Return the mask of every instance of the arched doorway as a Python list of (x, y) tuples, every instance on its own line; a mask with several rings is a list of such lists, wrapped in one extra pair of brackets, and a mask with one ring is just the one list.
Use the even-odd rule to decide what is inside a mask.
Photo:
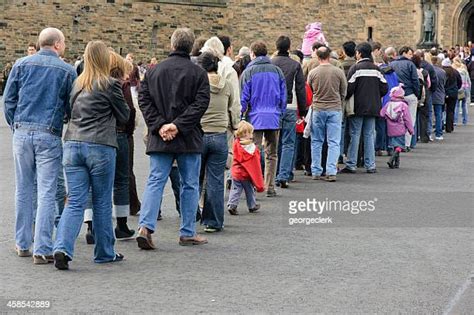
[(466, 44), (468, 40), (474, 41), (474, 1), (470, 0), (462, 0), (456, 8), (454, 12), (453, 21), (453, 44), (458, 44), (462, 45)]
[(472, 12), (468, 20), (467, 27), (467, 40), (473, 42), (474, 42), (474, 15)]

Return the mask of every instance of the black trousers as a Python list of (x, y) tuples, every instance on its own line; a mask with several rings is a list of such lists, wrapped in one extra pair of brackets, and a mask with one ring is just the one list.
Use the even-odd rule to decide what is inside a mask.
[(419, 107), (418, 110), (418, 114), (417, 114), (419, 121), (419, 128), (418, 133), (420, 137), (420, 141), (425, 143), (429, 142), (429, 133), (428, 122), (429, 118), (428, 113), (428, 107), (426, 104), (425, 106)]
[(454, 130), (454, 116), (455, 108), (457, 100), (457, 97), (453, 97), (447, 96), (446, 101), (446, 127), (445, 129), (448, 134)]

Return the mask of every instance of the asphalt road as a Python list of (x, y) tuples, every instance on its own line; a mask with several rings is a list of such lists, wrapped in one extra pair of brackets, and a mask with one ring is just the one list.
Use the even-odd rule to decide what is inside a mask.
[[(209, 244), (199, 247), (179, 247), (177, 241), (179, 224), (170, 187), (166, 189), (164, 214), (154, 238), (159, 250), (148, 252), (138, 250), (135, 241), (117, 242), (117, 249), (126, 256), (126, 260), (117, 264), (97, 265), (92, 262), (92, 247), (85, 244), (84, 228), (77, 242), (75, 258), (67, 272), (58, 271), (51, 265), (34, 266), (30, 258), (20, 258), (15, 255), (13, 237), (14, 215), (14, 182), (10, 132), (1, 118), (0, 123), (0, 185), (1, 189), (0, 232), (0, 313), (14, 311), (6, 306), (9, 300), (48, 300), (52, 305), (45, 313), (317, 313), (336, 314), (397, 313), (422, 314), (472, 314), (474, 310), (473, 208), (474, 200), (473, 125), (459, 127), (441, 143), (420, 144), (414, 151), (402, 156), (401, 169), (392, 171), (385, 166), (386, 157), (377, 157), (378, 174), (339, 175), (337, 183), (314, 182), (297, 172), (296, 182), (272, 199), (260, 194), (261, 212), (254, 214), (247, 213), (242, 199), (240, 206), (241, 216), (226, 216), (224, 232), (208, 236)], [(141, 141), (142, 125), (136, 133), (136, 172), (141, 196), (148, 171), (148, 161)], [(350, 205), (345, 211), (301, 212), (293, 213), (292, 201), (319, 208), (324, 201)], [(290, 220), (300, 222), (331, 217), (332, 224), (289, 224)], [(364, 202), (373, 204), (373, 209), (351, 214), (353, 207), (363, 208)], [(136, 226), (137, 217), (131, 217), (132, 226)]]

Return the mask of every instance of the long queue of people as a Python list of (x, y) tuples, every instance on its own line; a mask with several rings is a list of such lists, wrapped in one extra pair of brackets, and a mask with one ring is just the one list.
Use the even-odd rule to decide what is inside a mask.
[[(266, 42), (257, 41), (239, 51), (237, 60), (232, 59), (232, 45), (229, 37), (222, 36), (196, 40), (192, 31), (185, 28), (176, 29), (171, 38), (171, 53), (166, 59), (147, 70), (140, 80), (140, 72), (131, 55), (123, 58), (100, 41), (92, 41), (87, 44), (79, 71), (60, 59), (65, 49), (65, 37), (59, 29), (48, 28), (39, 33), (39, 52), (18, 60), (11, 70), (3, 98), (6, 119), (13, 132), (13, 149), (15, 168), (15, 231), (16, 251), (19, 257), (32, 257), (35, 264), (53, 263), (60, 270), (68, 269), (74, 254), (74, 244), (80, 232), (86, 208), (87, 243), (94, 244), (94, 261), (98, 263), (117, 262), (125, 258), (114, 249), (115, 240), (135, 238), (139, 248), (145, 250), (157, 249), (152, 237), (161, 218), (161, 206), (165, 184), (170, 177), (181, 221), (178, 242), (182, 246), (206, 244), (209, 240), (196, 232), (196, 221), (200, 221), (207, 233), (223, 232), (225, 208), (232, 215), (237, 215), (240, 196), (244, 192), (249, 213), (260, 211), (255, 194), (264, 191), (269, 198), (277, 196), (277, 188), (286, 189), (292, 184), (295, 170), (302, 170), (314, 180), (335, 182), (339, 173), (355, 174), (360, 166), (369, 174), (376, 173), (375, 155), (389, 155), (388, 168), (399, 169), (401, 153), (415, 149), (417, 141), (431, 142), (435, 117), (435, 140), (442, 141), (443, 131), (453, 133), (459, 105), (463, 113), (463, 124), (467, 123), (467, 104), (470, 97), (471, 81), (464, 61), (457, 56), (439, 56), (437, 52), (415, 51), (409, 47), (383, 49), (378, 43), (344, 43), (341, 54), (334, 53), (327, 43), (317, 41), (305, 46), (311, 55), (291, 50), (291, 39), (282, 35), (275, 42), (276, 51), (270, 58)], [(135, 96), (147, 128), (145, 140), (150, 169), (141, 204), (137, 196), (133, 164), (136, 111), (134, 104)], [(127, 216), (139, 214), (137, 234), (128, 227)], [(231, 191), (225, 204), (225, 186)], [(58, 230), (53, 240), (55, 222)], [(116, 219), (115, 230), (112, 221), (113, 215)]]

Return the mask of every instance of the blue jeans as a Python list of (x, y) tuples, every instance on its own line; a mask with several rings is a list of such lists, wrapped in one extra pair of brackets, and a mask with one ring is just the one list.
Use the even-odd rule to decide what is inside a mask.
[(387, 131), (386, 122), (385, 118), (379, 116), (376, 120), (376, 136), (375, 149), (376, 151), (381, 150), (386, 151), (387, 149)]
[(118, 132), (117, 137), (118, 147), (117, 152), (113, 190), (113, 201), (115, 213), (115, 217), (128, 217), (130, 209), (129, 174), (129, 148), (128, 137), (126, 133)]
[[(462, 124), (466, 125), (468, 121), (467, 104), (467, 97), (466, 97), (463, 99), (457, 100), (454, 116), (454, 123), (458, 123), (459, 113), (460, 107), (462, 110)], [(468, 94), (467, 92), (466, 95)]]
[(350, 128), (350, 142), (348, 152), (348, 158), (346, 162), (346, 167), (352, 170), (355, 170), (357, 166), (357, 160), (359, 145), (360, 138), (362, 133), (364, 144), (364, 166), (367, 170), (376, 169), (375, 160), (374, 138), (375, 126), (375, 117), (358, 116), (348, 117)]
[[(61, 138), (48, 132), (20, 128), (15, 130), (13, 136), (13, 154), (14, 158), (16, 187), (15, 194), (15, 240), (18, 248), (24, 250), (30, 249), (32, 244), (32, 226), (35, 221), (34, 242), (33, 254), (38, 255), (51, 255), (53, 250), (52, 235), (54, 226), (55, 206), (55, 199), (57, 188), (57, 179), (61, 161), (62, 149)], [(36, 196), (34, 192), (35, 177), (37, 182), (37, 209), (34, 208), (34, 200)]]
[(427, 106), (427, 127), (426, 134), (429, 138), (431, 136), (433, 127), (433, 111), (432, 94), (430, 93), (428, 93), (426, 102), (425, 106)]
[(89, 194), (89, 186), (92, 190), (93, 218), (93, 228), (95, 240), (94, 259), (95, 263), (101, 263), (113, 261), (116, 255), (114, 249), (115, 237), (112, 222), (112, 193), (116, 160), (116, 151), (114, 147), (85, 142), (65, 141), (63, 161), (68, 188), (68, 203), (62, 214), (58, 228), (54, 251), (63, 252), (72, 259), (74, 254), (74, 245), (80, 231)]
[(232, 184), (228, 199), (228, 206), (233, 206), (237, 207), (239, 203), (242, 192), (243, 190), (245, 193), (245, 195), (248, 209), (252, 209), (256, 207), (256, 197), (255, 188), (250, 180), (239, 181), (241, 180), (232, 179)]
[(295, 150), (296, 134), (296, 125), (297, 117), (296, 110), (288, 109), (285, 113), (283, 117), (282, 124), (282, 128), (280, 132), (279, 143), (278, 147), (279, 151), (278, 163), (279, 164), (276, 181), (289, 181), (291, 178), (291, 173), (293, 170)]
[(203, 150), (201, 157), (201, 169), (200, 184), (201, 190), (205, 176), (204, 205), (202, 213), (202, 224), (219, 229), (223, 227), (224, 219), (224, 174), (228, 155), (227, 132), (222, 133), (210, 134), (205, 134), (203, 138), (204, 143)]
[(311, 122), (311, 154), (312, 160), (311, 169), (312, 175), (320, 176), (323, 171), (321, 164), (321, 154), (323, 143), (327, 137), (328, 148), (328, 152), (326, 166), (326, 175), (337, 175), (337, 164), (340, 153), (341, 124), (342, 114), (340, 111), (324, 111), (314, 110)]
[[(180, 177), (178, 169), (176, 166), (172, 166), (171, 170), (170, 171), (169, 178), (171, 183), (172, 191), (173, 189), (173, 194), (175, 198), (175, 202), (176, 210), (180, 216)], [(159, 213), (161, 213), (161, 209), (159, 209)]]
[(167, 153), (150, 153), (150, 172), (144, 193), (143, 198), (139, 221), (139, 227), (145, 227), (153, 233), (155, 229), (159, 210), (161, 206), (161, 201), (164, 187), (169, 176), (173, 161), (176, 159), (181, 180), (180, 195), (180, 207), (181, 215), (180, 236), (191, 237), (196, 234), (195, 220), (198, 206), (199, 194), (199, 179), (201, 160), (201, 154), (197, 153), (183, 153), (179, 154)]
[(441, 137), (443, 134), (443, 120), (444, 104), (433, 104), (433, 106), (435, 114), (435, 136), (437, 137)]

